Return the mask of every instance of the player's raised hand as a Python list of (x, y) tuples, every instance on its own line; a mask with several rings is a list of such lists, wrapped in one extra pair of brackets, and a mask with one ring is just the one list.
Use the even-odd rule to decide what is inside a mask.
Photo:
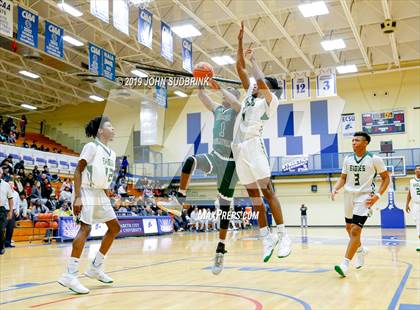
[(379, 197), (377, 195), (371, 194), (369, 198), (366, 201), (366, 207), (368, 207), (368, 208), (373, 206), (379, 199)]
[(242, 20), (241, 23), (240, 30), (238, 36), (238, 40), (242, 41), (243, 39), (244, 29), (244, 25)]
[(215, 81), (216, 80), (210, 79), (208, 82), (209, 87), (214, 90), (218, 90), (220, 89), (220, 85)]
[(245, 52), (245, 58), (250, 60), (251, 62), (256, 60), (255, 54), (255, 50), (251, 48), (247, 48)]

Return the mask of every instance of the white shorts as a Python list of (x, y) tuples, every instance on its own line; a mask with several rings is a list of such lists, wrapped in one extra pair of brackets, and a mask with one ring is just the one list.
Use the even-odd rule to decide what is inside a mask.
[(236, 169), (239, 179), (242, 184), (247, 185), (253, 183), (257, 181), (271, 176), (271, 171), (269, 161), (266, 152), (263, 140), (260, 138), (254, 138), (243, 142), (239, 144), (232, 144), (232, 150), (234, 157), (236, 165)]
[(369, 209), (366, 204), (366, 200), (370, 198), (370, 193), (358, 193), (344, 192), (344, 200), (345, 214), (345, 218), (352, 219), (353, 215), (364, 216), (368, 216)]
[[(117, 218), (110, 201), (109, 197), (107, 197), (103, 189), (95, 189), (85, 188), (81, 187), (81, 198), (83, 207), (82, 208), (80, 216), (80, 221), (86, 224), (91, 225), (98, 223), (104, 223)], [(74, 201), (74, 193), (73, 197), (72, 201)]]
[(411, 205), (411, 211), (410, 213), (412, 217), (413, 217), (416, 222), (420, 222), (420, 203), (412, 202)]

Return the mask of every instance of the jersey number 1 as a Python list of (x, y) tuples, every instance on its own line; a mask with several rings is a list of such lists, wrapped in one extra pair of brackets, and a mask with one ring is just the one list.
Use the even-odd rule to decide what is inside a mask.
[(354, 174), (355, 178), (355, 184), (353, 185), (357, 186), (360, 186), (360, 174), (356, 173)]

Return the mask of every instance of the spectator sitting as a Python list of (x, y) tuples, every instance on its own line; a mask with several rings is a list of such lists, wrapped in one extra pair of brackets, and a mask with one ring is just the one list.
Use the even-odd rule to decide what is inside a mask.
[(51, 211), (52, 211), (56, 210), (58, 206), (58, 202), (54, 193), (52, 193), (46, 203), (47, 208)]
[(16, 142), (16, 133), (13, 131), (12, 130), (9, 134), (7, 141), (7, 142), (11, 144), (15, 144)]
[(13, 174), (13, 158), (11, 154), (5, 159), (4, 159), (0, 165), (3, 169), (3, 172), (4, 176), (9, 176)]
[(49, 169), (47, 165), (44, 165), (43, 169), (42, 174), (45, 174), (49, 181), (50, 179), (51, 181), (52, 176), (49, 171)]
[(26, 178), (24, 183), (29, 183), (31, 187), (32, 186), (33, 186), (35, 182), (34, 175), (31, 173), (29, 173)]
[(60, 206), (58, 209), (54, 210), (53, 214), (56, 215), (57, 215), (60, 217), (68, 216), (72, 216), (72, 213), (69, 206), (70, 203), (67, 201), (62, 201), (64, 202), (60, 202), (59, 206)]
[(126, 183), (122, 183), (118, 189), (118, 194), (122, 197), (128, 197), (127, 189), (127, 185)]
[(21, 176), (19, 175), (15, 175), (14, 178), (14, 184), (16, 188), (18, 193), (24, 192), (24, 188), (21, 181)]
[(40, 171), (39, 171), (37, 166), (34, 166), (34, 168), (32, 172), (34, 178), (38, 179), (38, 178), (40, 175), (41, 174)]
[(62, 191), (66, 188), (64, 187), (69, 187), (71, 193), (72, 191), (72, 185), (69, 179), (70, 178), (65, 178), (60, 189), (60, 191)]
[(26, 182), (24, 189), (25, 194), (28, 198), (29, 197), (32, 195), (32, 187), (29, 182)]
[(39, 214), (48, 213), (48, 208), (42, 203), (41, 199), (37, 199), (35, 202), (35, 204), (32, 209), (32, 216), (33, 218), (37, 216)]
[(45, 149), (45, 152), (50, 152), (50, 150), (47, 146)]
[(42, 196), (41, 191), (42, 193), (41, 183), (38, 181), (36, 181), (32, 189), (31, 200), (32, 203), (35, 203), (37, 200), (42, 198)]
[(72, 195), (71, 190), (70, 192), (70, 188), (71, 187), (67, 186), (64, 188), (65, 189), (61, 191), (59, 199), (61, 201), (68, 200), (66, 201), (71, 201)]
[(150, 206), (146, 206), (145, 210), (146, 212), (146, 216), (154, 216), (155, 214), (155, 213), (151, 208)]
[(49, 199), (53, 191), (52, 187), (47, 178), (45, 178), (41, 184), (41, 194), (42, 198), (47, 199)]
[(25, 169), (24, 165), (24, 161), (22, 160), (19, 161), (19, 162), (15, 164), (14, 169), (14, 173), (16, 174), (18, 170), (23, 169), (23, 170)]
[(130, 209), (132, 217), (133, 216), (137, 216), (138, 214), (138, 209), (137, 207), (133, 205)]
[(29, 144), (25, 141), (27, 140), (24, 140), (22, 146), (25, 148), (30, 148)]
[(29, 219), (30, 216), (29, 215), (28, 204), (25, 193), (20, 193), (19, 208), (19, 215), (18, 219), (20, 220), (24, 220)]
[(38, 148), (36, 144), (36, 141), (34, 140), (30, 148), (33, 149), (38, 150)]
[(43, 145), (41, 145), (38, 150), (41, 151), (45, 151), (45, 149)]

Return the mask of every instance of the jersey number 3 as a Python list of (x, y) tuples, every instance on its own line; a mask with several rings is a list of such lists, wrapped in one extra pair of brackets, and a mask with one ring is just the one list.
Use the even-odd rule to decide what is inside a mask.
[(356, 173), (354, 174), (355, 178), (355, 182), (354, 185), (356, 186), (360, 186), (360, 174)]

